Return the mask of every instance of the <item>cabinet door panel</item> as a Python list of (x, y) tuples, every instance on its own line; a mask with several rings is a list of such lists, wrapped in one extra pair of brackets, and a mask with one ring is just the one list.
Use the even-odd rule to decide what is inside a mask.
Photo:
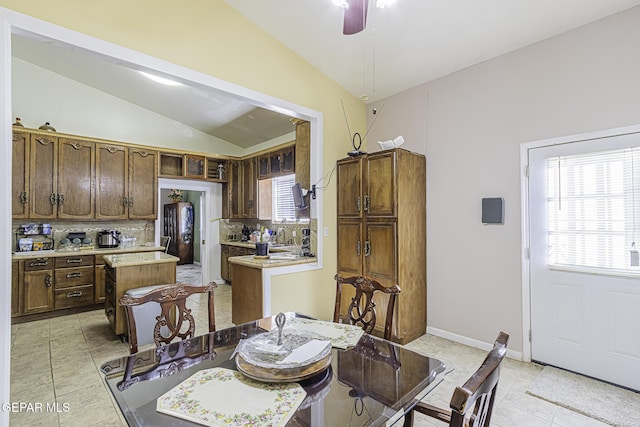
[(365, 274), (375, 278), (380, 281), (383, 285), (388, 286), (393, 285), (397, 279), (397, 228), (395, 222), (386, 222), (372, 223), (368, 222), (366, 226), (366, 238), (364, 250)]
[(105, 301), (106, 295), (106, 282), (105, 265), (95, 265), (94, 276), (95, 280), (94, 295), (95, 299), (94, 300), (95, 303), (101, 303)]
[(57, 214), (57, 166), (58, 160), (57, 139), (42, 136), (32, 135), (30, 147), (30, 188), (29, 192), (30, 218), (37, 219), (49, 219), (56, 218)]
[(23, 300), (24, 302), (23, 313), (26, 314), (49, 311), (54, 309), (53, 276), (53, 270), (44, 270), (40, 271), (28, 272), (24, 274), (23, 291)]
[(128, 215), (128, 211), (126, 205), (126, 198), (128, 194), (128, 151), (126, 147), (113, 145), (102, 144), (98, 144), (96, 152), (96, 219), (127, 219)]
[(243, 211), (242, 218), (257, 218), (258, 207), (257, 198), (257, 180), (256, 173), (257, 175), (256, 158), (245, 159), (243, 162), (242, 171), (242, 199)]
[(11, 197), (13, 218), (27, 218), (29, 205), (28, 202), (29, 180), (29, 156), (30, 150), (29, 139), (29, 135), (25, 133), (19, 133), (17, 132), (13, 134), (12, 153), (12, 190)]
[(338, 271), (349, 276), (362, 275), (362, 265), (363, 243), (361, 239), (362, 233), (362, 222), (357, 222), (339, 221), (337, 228), (338, 250), (337, 256), (338, 262)]
[(11, 316), (21, 315), (20, 292), (21, 270), (20, 265), (20, 261), (12, 261), (12, 268), (11, 291)]
[(337, 202), (338, 218), (358, 218), (362, 216), (362, 162), (358, 159), (351, 159), (338, 162), (337, 167), (337, 183), (338, 193)]
[(129, 219), (157, 219), (157, 183), (158, 153), (157, 151), (129, 148), (129, 196), (128, 201)]
[(58, 218), (73, 219), (94, 219), (95, 193), (94, 181), (95, 167), (95, 143), (75, 140), (61, 139), (59, 143), (58, 174)]
[(369, 155), (366, 160), (365, 174), (366, 174), (365, 202), (366, 215), (369, 217), (396, 217), (396, 196), (395, 151)]
[(230, 161), (230, 166), (228, 188), (228, 212), (230, 218), (239, 218), (241, 215), (240, 205), (241, 201), (240, 197), (241, 187), (240, 189), (241, 181), (240, 161)]

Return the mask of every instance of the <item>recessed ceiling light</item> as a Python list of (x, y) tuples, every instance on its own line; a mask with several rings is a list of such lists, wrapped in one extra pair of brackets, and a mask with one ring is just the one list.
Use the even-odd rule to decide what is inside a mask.
[(395, 0), (376, 0), (376, 6), (381, 9), (382, 9), (395, 3), (397, 1)]
[(183, 84), (175, 81), (154, 75), (143, 71), (139, 71), (142, 75), (151, 80), (157, 83), (158, 83), (169, 86), (183, 86)]

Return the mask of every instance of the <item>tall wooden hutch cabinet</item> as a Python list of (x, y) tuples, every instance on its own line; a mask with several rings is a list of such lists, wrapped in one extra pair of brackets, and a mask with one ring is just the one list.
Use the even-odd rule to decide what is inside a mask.
[[(426, 333), (426, 160), (424, 156), (401, 149), (392, 149), (361, 156), (342, 159), (337, 162), (337, 178), (338, 194), (337, 203), (338, 273), (344, 277), (363, 275), (371, 277), (386, 286), (398, 285), (401, 289), (396, 305), (393, 329), (393, 340), (404, 344)], [(345, 287), (341, 306), (346, 308), (354, 292)], [(378, 314), (386, 312), (386, 299), (376, 300)], [(384, 316), (378, 316), (377, 330), (381, 333), (384, 329)]]

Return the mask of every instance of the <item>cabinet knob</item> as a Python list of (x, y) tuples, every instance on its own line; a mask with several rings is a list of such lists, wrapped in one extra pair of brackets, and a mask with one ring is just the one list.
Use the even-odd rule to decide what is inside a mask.
[(51, 205), (55, 205), (57, 202), (57, 195), (55, 193), (51, 193), (49, 197), (50, 203)]
[(64, 203), (64, 195), (62, 194), (58, 194), (57, 197), (57, 202), (59, 205), (63, 205)]
[(27, 203), (28, 199), (28, 193), (26, 191), (22, 191), (20, 197), (21, 202), (23, 205)]
[(359, 240), (356, 244), (356, 253), (359, 257), (361, 254), (361, 243)]
[(359, 213), (361, 209), (361, 198), (358, 196), (356, 199), (356, 212), (358, 212)]
[(47, 287), (51, 287), (53, 283), (52, 278), (53, 277), (49, 274), (47, 274), (44, 279), (45, 286)]
[(370, 202), (369, 195), (365, 195), (364, 200), (363, 207), (364, 211), (368, 211), (370, 206)]

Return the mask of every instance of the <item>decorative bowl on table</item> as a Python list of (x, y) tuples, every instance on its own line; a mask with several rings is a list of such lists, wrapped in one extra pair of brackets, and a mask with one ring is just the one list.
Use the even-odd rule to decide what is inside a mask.
[(274, 330), (240, 341), (235, 359), (238, 370), (249, 378), (260, 381), (273, 382), (293, 382), (310, 378), (324, 371), (331, 365), (331, 342), (315, 338), (310, 334), (292, 329), (283, 329), (281, 345), (278, 345), (278, 330)]

